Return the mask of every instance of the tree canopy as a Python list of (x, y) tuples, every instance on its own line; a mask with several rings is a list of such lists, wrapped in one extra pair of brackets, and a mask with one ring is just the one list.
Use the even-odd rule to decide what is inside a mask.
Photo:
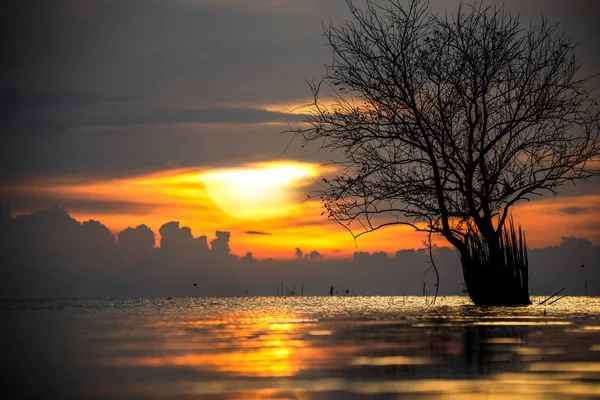
[(558, 188), (565, 183), (588, 179), (599, 174), (599, 107), (590, 87), (590, 78), (580, 76), (575, 44), (560, 29), (543, 18), (537, 25), (530, 23), (523, 29), (517, 16), (511, 15), (501, 7), (462, 6), (454, 13), (434, 14), (423, 0), (391, 0), (379, 5), (369, 1), (362, 9), (347, 0), (352, 18), (338, 26), (331, 24), (323, 28), (334, 56), (322, 80), (309, 82), (315, 100), (306, 115), (305, 124), (294, 132), (304, 143), (319, 142), (321, 147), (341, 156), (336, 162), (341, 170), (339, 176), (324, 180), (319, 192), (328, 217), (349, 229), (355, 236), (390, 225), (407, 224), (420, 231), (439, 233), (460, 250), (474, 231), (487, 241), (498, 241), (515, 203), (548, 193), (556, 194)]

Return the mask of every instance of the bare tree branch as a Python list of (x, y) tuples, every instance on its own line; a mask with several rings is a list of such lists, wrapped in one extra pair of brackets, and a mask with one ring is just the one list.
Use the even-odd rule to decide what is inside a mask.
[(441, 234), (458, 249), (463, 261), (470, 257), (469, 243), (473, 235), (481, 235), (493, 258), (502, 259), (501, 237), (514, 204), (545, 194), (557, 194), (558, 188), (566, 183), (589, 179), (600, 174), (600, 170), (591, 163), (600, 157), (600, 115), (598, 103), (589, 87), (590, 77), (580, 77), (575, 44), (543, 17), (539, 24), (522, 28), (517, 17), (510, 15), (501, 7), (489, 7), (482, 4), (459, 8), (455, 14), (438, 15), (429, 11), (427, 0), (390, 0), (381, 6), (368, 1), (365, 10), (346, 0), (353, 18), (338, 26), (330, 24), (322, 28), (334, 55), (322, 81), (309, 83), (314, 101), (307, 110), (304, 127), (292, 132), (305, 144), (315, 142), (339, 158), (340, 175), (324, 181), (318, 192), (328, 218), (341, 224), (355, 237), (391, 225), (408, 225), (419, 231)]

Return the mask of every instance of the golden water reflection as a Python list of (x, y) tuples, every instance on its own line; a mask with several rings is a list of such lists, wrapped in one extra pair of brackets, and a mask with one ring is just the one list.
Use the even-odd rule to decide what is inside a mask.
[(480, 308), (469, 306), (465, 298), (440, 298), (438, 306), (424, 306), (420, 297), (401, 299), (348, 297), (344, 298), (287, 298), (179, 299), (130, 305), (127, 312), (115, 313), (107, 312), (85, 318), (74, 318), (69, 341), (78, 373), (88, 377), (88, 384), (80, 389), (84, 395), (90, 391), (101, 398), (200, 398), (257, 399), (261, 398), (298, 399), (328, 398), (339, 399), (362, 397), (438, 399), (496, 399), (597, 398), (600, 394), (600, 362), (598, 333), (600, 329), (600, 298), (567, 298), (561, 307)]
[[(235, 318), (225, 315), (224, 319), (214, 320), (195, 319), (186, 321), (154, 322), (150, 321), (139, 329), (150, 330), (165, 330), (169, 332), (169, 340), (163, 341), (153, 355), (109, 357), (103, 360), (103, 364), (115, 366), (174, 367), (186, 367), (202, 370), (217, 371), (224, 374), (255, 377), (289, 377), (316, 366), (327, 366), (353, 352), (353, 347), (340, 345), (336, 346), (329, 346), (325, 349), (313, 346), (307, 337), (320, 337), (332, 335), (332, 330), (318, 330), (318, 324), (314, 321), (299, 318), (291, 314), (254, 315), (251, 311), (237, 313)], [(115, 348), (115, 352), (138, 350), (143, 349), (144, 344), (125, 343)]]

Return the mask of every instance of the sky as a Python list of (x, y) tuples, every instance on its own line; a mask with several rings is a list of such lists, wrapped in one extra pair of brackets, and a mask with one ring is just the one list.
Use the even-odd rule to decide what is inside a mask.
[[(303, 147), (282, 132), (302, 120), (293, 110), (311, 99), (305, 79), (321, 78), (332, 55), (322, 34), (322, 23), (341, 23), (349, 16), (344, 0), (170, 0), (69, 0), (36, 2), (8, 0), (2, 3), (0, 73), (0, 196), (10, 204), (13, 217), (60, 205), (77, 221), (100, 220), (115, 236), (122, 230), (144, 224), (157, 233), (165, 222), (176, 221), (190, 228), (194, 237), (220, 231), (231, 232), (231, 251), (238, 255), (251, 251), (255, 257), (294, 258), (296, 247), (332, 258), (349, 257), (356, 251), (386, 252), (423, 247), (424, 238), (404, 227), (391, 227), (354, 240), (348, 232), (322, 216), (319, 201), (306, 198), (319, 179), (336, 170), (328, 163), (334, 156), (313, 146)], [(585, 238), (596, 246), (600, 245), (600, 179), (560, 189), (559, 197), (547, 196), (515, 207), (515, 221), (523, 225), (530, 247), (558, 246), (565, 237)], [(502, 2), (511, 13), (520, 14), (524, 23), (544, 15), (580, 44), (577, 52), (584, 76), (600, 73), (600, 27), (597, 23), (598, 1), (512, 1)], [(457, 1), (430, 1), (433, 10), (456, 9)], [(592, 84), (599, 87), (600, 80), (594, 77)]]

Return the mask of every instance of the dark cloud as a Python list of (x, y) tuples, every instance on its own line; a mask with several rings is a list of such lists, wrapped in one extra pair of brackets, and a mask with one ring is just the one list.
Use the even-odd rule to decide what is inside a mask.
[[(304, 80), (324, 75), (323, 64), (331, 60), (331, 53), (322, 35), (322, 21), (339, 23), (349, 17), (345, 1), (294, 1), (180, 0), (176, 1), (60, 0), (33, 5), (29, 2), (9, 0), (3, 4), (0, 22), (2, 26), (0, 64), (0, 179), (5, 180), (40, 174), (123, 175), (159, 169), (169, 161), (186, 166), (206, 165), (217, 162), (276, 158), (286, 146), (287, 140), (277, 135), (283, 127), (250, 127), (257, 122), (294, 122), (299, 117), (260, 109), (260, 105), (304, 101), (310, 97)], [(596, 51), (600, 29), (595, 19), (597, 2), (580, 0), (576, 6), (557, 0), (547, 1), (537, 0), (528, 2), (504, 2), (509, 11), (522, 14), (523, 22), (539, 18), (540, 8), (552, 22), (563, 21), (562, 28), (580, 42), (579, 53), (585, 74), (600, 72), (600, 54)], [(288, 154), (300, 159), (324, 159), (328, 155), (315, 155), (312, 149), (291, 148)], [(180, 127), (181, 124), (199, 123), (212, 124), (223, 122), (239, 126), (229, 127), (227, 134), (218, 128)], [(433, 0), (432, 9), (455, 9), (458, 1)], [(104, 126), (84, 133), (80, 127)]]
[(310, 253), (304, 254), (302, 250), (299, 248), (295, 248), (295, 253), (294, 253), (297, 260), (320, 260), (324, 259), (324, 255), (319, 252), (315, 250), (311, 251)]
[[(600, 259), (600, 248), (593, 246), (589, 240), (581, 238), (563, 237), (560, 245), (537, 249), (530, 249), (528, 253), (530, 265), (530, 292), (539, 293), (552, 293), (566, 286), (569, 295), (584, 294), (585, 287), (587, 281), (588, 289), (587, 294), (595, 293), (596, 288), (590, 289), (590, 285), (595, 287), (600, 281), (600, 270), (596, 261)], [(591, 268), (581, 268), (582, 264)]]
[[(6, 181), (41, 175), (76, 175), (96, 177), (114, 177), (135, 175), (166, 169), (167, 164), (176, 164), (185, 167), (208, 167), (218, 165), (228, 166), (246, 162), (301, 158), (303, 152), (297, 148), (291, 148), (282, 154), (290, 139), (290, 135), (280, 135), (285, 125), (204, 125), (152, 126), (113, 129), (103, 128), (90, 131), (72, 131), (56, 136), (0, 138), (0, 180)], [(307, 160), (326, 159), (327, 155), (314, 152), (305, 153)]]
[(69, 1), (45, 3), (33, 8), (20, 2), (10, 1), (3, 9), (5, 33), (3, 71), (7, 80), (29, 87), (57, 86), (66, 91), (81, 91), (157, 97), (182, 95), (214, 101), (268, 101), (292, 96), (303, 83), (307, 66), (316, 71), (322, 63), (323, 57), (309, 57), (317, 52), (324, 56), (328, 51), (320, 38), (323, 5), (309, 6), (308, 12), (283, 12), (266, 7), (246, 5), (242, 2), (170, 2), (133, 0), (125, 3), (118, 1), (83, 1), (76, 7)]
[[(349, 16), (344, 0), (330, 1), (243, 2), (235, 1), (155, 1), (133, 0), (125, 2), (114, 0), (73, 2), (64, 0), (40, 3), (33, 7), (27, 2), (9, 1), (3, 6), (2, 71), (6, 81), (16, 83), (18, 88), (45, 89), (146, 98), (184, 97), (220, 102), (269, 102), (305, 98), (307, 94), (303, 79), (323, 75), (322, 64), (330, 59), (330, 52), (322, 36), (322, 22), (331, 19), (338, 24)], [(599, 30), (593, 16), (598, 7), (594, 1), (581, 1), (574, 6), (558, 1), (539, 1), (506, 2), (505, 7), (510, 11), (523, 14), (524, 24), (530, 18), (538, 19), (541, 8), (552, 22), (564, 21), (563, 28), (582, 42), (582, 62), (591, 59), (597, 61), (595, 46)], [(455, 9), (459, 1), (431, 1), (432, 9)], [(286, 4), (275, 8), (275, 3)]]
[[(331, 286), (342, 291), (346, 289), (357, 295), (421, 295), (424, 281), (430, 294), (435, 283), (433, 273), (423, 274), (429, 266), (429, 253), (424, 250), (404, 250), (391, 255), (384, 252), (357, 252), (351, 259), (326, 259), (316, 249), (307, 254), (297, 247), (294, 260), (256, 260), (249, 251), (242, 258), (231, 254), (229, 244), (231, 237), (229, 232), (217, 231), (209, 246), (206, 236), (193, 237), (189, 228), (180, 226), (176, 221), (166, 223), (160, 228), (161, 240), (159, 247), (154, 247), (155, 234), (145, 225), (123, 230), (115, 238), (101, 222), (91, 221), (80, 223), (59, 207), (10, 219), (8, 208), (2, 207), (0, 222), (0, 297), (139, 296), (222, 296), (243, 295), (246, 289), (254, 295), (273, 295), (282, 282), (286, 293), (303, 286), (305, 295), (327, 295)], [(564, 238), (559, 246), (529, 250), (530, 270), (530, 291), (537, 294), (552, 292), (566, 286), (569, 294), (583, 294), (586, 287), (589, 295), (600, 295), (600, 273), (596, 261), (600, 256), (600, 249), (585, 239)], [(433, 254), (440, 273), (440, 295), (461, 294), (462, 273), (459, 260), (455, 250), (445, 247), (433, 247)]]
[(109, 200), (101, 199), (97, 200), (81, 198), (82, 199), (76, 199), (51, 193), (45, 195), (24, 193), (6, 193), (1, 197), (10, 204), (17, 204), (20, 210), (33, 210), (46, 209), (59, 204), (74, 213), (95, 213), (130, 214), (145, 215), (149, 214), (157, 208), (159, 204), (146, 203), (142, 204), (138, 202)]
[(216, 231), (216, 238), (211, 241), (211, 247), (212, 251), (221, 256), (226, 256), (230, 254), (229, 239), (230, 241), (230, 232)]
[(71, 107), (48, 107), (33, 113), (28, 113), (24, 110), (9, 110), (0, 123), (3, 131), (16, 131), (23, 135), (32, 135), (36, 138), (43, 136), (56, 136), (77, 128), (104, 127), (125, 127), (141, 125), (171, 125), (195, 123), (212, 124), (220, 123), (239, 124), (250, 124), (270, 122), (295, 123), (303, 120), (301, 115), (269, 111), (263, 109), (234, 107), (185, 109), (175, 108), (167, 104), (163, 106), (123, 103), (107, 103), (102, 105)]
[[(4, 180), (43, 174), (121, 175), (159, 169), (169, 160), (185, 165), (204, 165), (218, 161), (275, 157), (285, 148), (286, 140), (276, 138), (282, 128), (260, 128), (261, 134), (250, 137), (257, 128), (237, 126), (223, 139), (206, 137), (206, 129), (194, 128), (190, 138), (189, 129), (174, 126), (183, 123), (210, 123), (249, 124), (297, 119), (286, 114), (258, 109), (256, 105), (305, 98), (306, 65), (315, 72), (321, 68), (323, 57), (315, 57), (309, 42), (320, 43), (316, 48), (323, 56), (329, 52), (322, 42), (320, 9), (298, 3), (289, 11), (255, 3), (233, 2), (92, 1), (59, 1), (32, 6), (22, 2), (10, 1), (3, 5), (0, 65), (0, 131), (0, 167)], [(73, 128), (92, 125), (119, 127), (155, 124), (156, 129), (107, 129), (97, 134), (73, 132)]]
[(151, 229), (144, 225), (140, 225), (135, 228), (127, 228), (117, 234), (117, 246), (124, 251), (130, 251), (133, 255), (147, 254), (155, 247), (155, 236)]
[(42, 108), (62, 106), (79, 107), (88, 106), (99, 103), (110, 102), (123, 101), (128, 99), (107, 95), (101, 95), (97, 93), (88, 93), (72, 92), (61, 90), (35, 89), (18, 88), (9, 86), (7, 87), (0, 87), (0, 114), (3, 118), (2, 124), (15, 127), (14, 118), (26, 116), (26, 112)]
[(308, 256), (307, 257), (311, 260), (317, 260), (322, 259), (324, 258), (322, 254), (315, 250), (314, 250), (304, 257)]
[(173, 221), (164, 224), (158, 229), (161, 237), (160, 247), (166, 249), (175, 249), (184, 248), (192, 245), (194, 239), (191, 233), (190, 227), (179, 227), (179, 222)]
[(591, 209), (587, 208), (572, 206), (574, 207), (568, 207), (560, 208), (559, 211), (560, 213), (570, 215), (575, 215), (588, 213)]
[(257, 231), (249, 230), (251, 231), (247, 231), (243, 232), (246, 234), (253, 235), (271, 235), (270, 233), (266, 232)]
[(579, 225), (577, 225), (581, 228), (585, 230), (590, 231), (591, 237), (590, 235), (590, 239), (594, 240), (594, 238), (600, 238), (600, 226), (597, 222), (591, 221), (589, 221)]

